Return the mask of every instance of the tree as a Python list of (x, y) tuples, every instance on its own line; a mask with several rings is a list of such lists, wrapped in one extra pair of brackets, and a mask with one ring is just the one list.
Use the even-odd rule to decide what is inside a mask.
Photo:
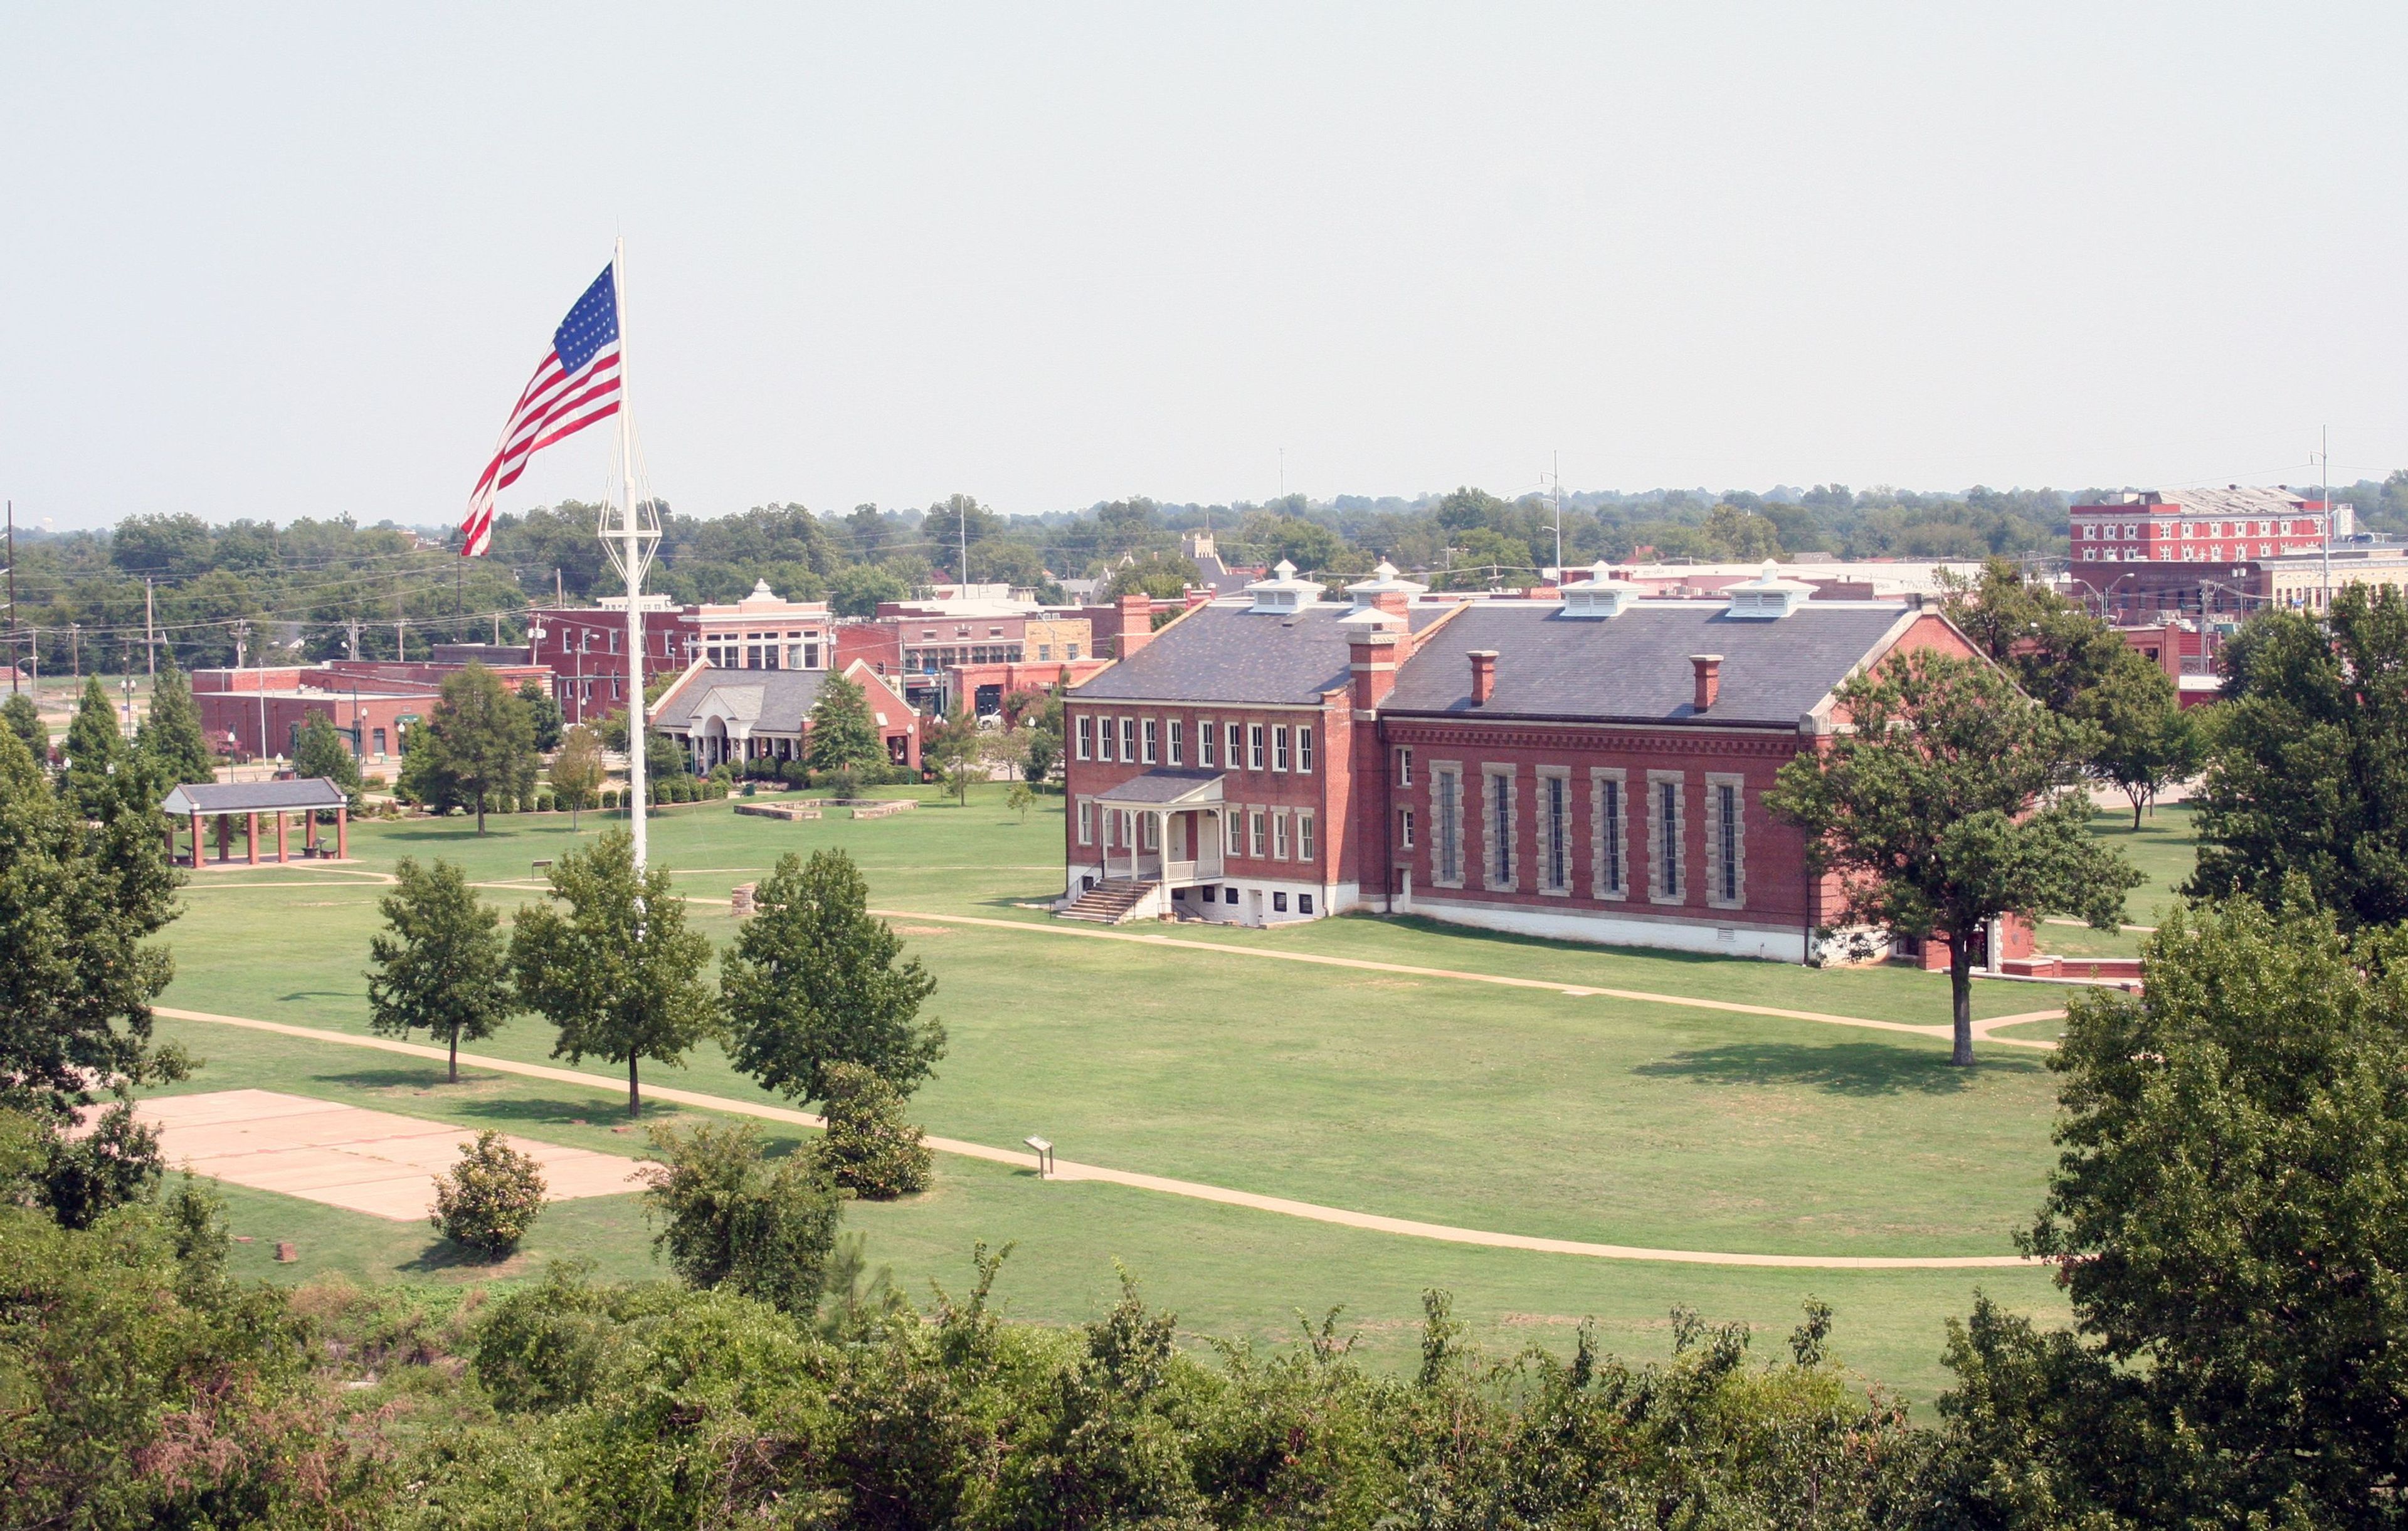
[(1989, 658), (2015, 677), (2025, 692), (2058, 712), (2071, 710), (2078, 695), (2106, 679), (2127, 646), (2100, 618), (2040, 581), (2026, 579), (2015, 564), (1992, 556), (1972, 584), (1950, 583), (1943, 601), (1946, 614)]
[(1030, 786), (1040, 786), (1049, 781), (1061, 763), (1062, 755), (1058, 735), (1043, 728), (1031, 728), (1025, 756), (1021, 767), (1024, 779)]
[(2140, 829), (2143, 810), (2166, 787), (2188, 779), (2200, 769), (2204, 747), (2196, 723), (2180, 706), (2175, 687), (2157, 665), (2136, 651), (2126, 649), (2099, 683), (2076, 696), (2072, 714), (2095, 726), (2101, 737), (2086, 766), (2093, 778), (2118, 787), (2132, 804), (2135, 830)]
[(401, 800), (417, 803), (440, 813), (461, 803), (463, 791), (450, 770), (433, 729), (423, 722), (407, 728), (403, 736), (402, 759), (394, 779), (394, 794)]
[(1201, 583), (1202, 576), (1192, 560), (1174, 553), (1149, 552), (1140, 555), (1130, 565), (1111, 572), (1102, 594), (1107, 600), (1131, 594), (1141, 594), (1159, 599), (1176, 599), (1186, 590)]
[(294, 750), (294, 772), (299, 778), (324, 778), (344, 790), (353, 811), (357, 811), (362, 800), (362, 784), (357, 760), (350, 740), (326, 713), (312, 711), (304, 724)]
[(510, 942), (511, 967), (521, 1003), (552, 1022), (559, 1034), (552, 1054), (577, 1063), (589, 1054), (627, 1065), (629, 1116), (640, 1113), (638, 1062), (647, 1057), (671, 1065), (715, 1028), (715, 1009), (701, 976), (712, 954), (709, 938), (685, 928), (685, 909), (665, 868), (634, 869), (632, 837), (614, 827), (593, 847), (562, 855), (550, 873), (551, 897), (566, 907), (566, 914), (549, 903), (520, 907)]
[(67, 805), (87, 819), (103, 818), (118, 796), (113, 780), (124, 752), (116, 712), (97, 677), (90, 678), (66, 736), (60, 792)]
[(842, 1211), (834, 1188), (814, 1153), (796, 1153), (772, 1162), (762, 1155), (757, 1130), (750, 1123), (723, 1127), (706, 1123), (682, 1130), (667, 1125), (653, 1128), (652, 1140), (666, 1163), (648, 1169), (647, 1210), (664, 1225), (653, 1240), (681, 1278), (695, 1288), (727, 1287), (791, 1314), (808, 1315), (817, 1304), (829, 1254), (834, 1247)]
[(1006, 796), (1006, 806), (1008, 809), (1016, 813), (1024, 825), (1036, 802), (1036, 796), (1029, 784), (1025, 781), (1013, 783)]
[(2057, 1265), (2077, 1328), (2050, 1334), (1985, 1309), (1952, 1333), (1950, 1361), (1960, 1385), (1942, 1405), (1977, 1479), (2056, 1510), (2048, 1524), (2369, 1525), (2395, 1524), (2394, 1486), (2408, 1479), (2408, 935), (2396, 927), (2348, 932), (2297, 882), (2276, 912), (2243, 899), (2172, 913), (2147, 946), (2144, 994), (2077, 995), (2052, 1069), (2061, 1076), (2057, 1165), (2026, 1247)]
[(953, 713), (929, 724), (923, 733), (923, 762), (937, 773), (947, 790), (965, 808), (968, 792), (976, 778), (974, 765), (982, 749), (981, 731), (975, 719), (957, 702)]
[(137, 746), (160, 765), (167, 778), (167, 786), (214, 781), (215, 758), (206, 743), (197, 709), (186, 679), (171, 661), (154, 679), (148, 715), (137, 732)]
[(517, 795), (533, 780), (535, 725), (526, 704), (508, 691), (493, 670), (473, 661), (442, 680), (439, 697), (424, 725), (431, 735), (436, 761), (475, 808), (478, 835), (483, 835), (488, 800), (498, 794)]
[(2300, 612), (2270, 612), (2254, 618), (2224, 647), (2225, 701), (2216, 708), (2203, 783), (2193, 798), (2200, 840), (2198, 866), (2186, 891), (2205, 897), (2242, 894), (2272, 908), (2291, 877), (2303, 877), (2314, 896), (2348, 926), (2408, 921), (2408, 599), (2387, 589), (2376, 596), (2353, 584), (2337, 595), (2325, 624)]
[(857, 1063), (837, 1062), (824, 1068), (826, 1129), (818, 1148), (819, 1159), (837, 1185), (869, 1200), (886, 1200), (926, 1189), (932, 1170), (932, 1155), (918, 1128), (902, 1120), (903, 1095), (889, 1080)]
[(600, 741), (594, 729), (581, 723), (567, 730), (550, 766), (550, 778), (556, 794), (572, 810), (572, 832), (578, 829), (578, 812), (592, 803), (607, 777)]
[(499, 915), (477, 895), (460, 866), (439, 859), (425, 866), (406, 856), (395, 866), (395, 889), (379, 901), (388, 929), (371, 938), (371, 958), (377, 966), (366, 974), (371, 1028), (380, 1034), (404, 1037), (416, 1028), (444, 1041), (449, 1052), (449, 1082), (458, 1083), (458, 1045), (492, 1035), (517, 1008), (510, 991), (508, 951), (498, 933)]
[(1849, 680), (1837, 697), (1853, 728), (1834, 737), (1827, 750), (1801, 754), (1782, 767), (1766, 805), (1806, 833), (1811, 866), (1839, 874), (1848, 923), (1921, 937), (1937, 934), (1950, 943), (1956, 1064), (1971, 1065), (1971, 952), (1994, 920), (2059, 909), (2079, 913), (2097, 929), (2115, 928), (2127, 891), (2143, 877), (2089, 835), (2087, 796), (2056, 790), (2064, 774), (2086, 758), (2096, 740), (2090, 730), (2030, 703), (1994, 665), (1917, 650)]
[(830, 603), (836, 616), (859, 619), (873, 617), (880, 603), (900, 601), (910, 594), (910, 585), (892, 571), (878, 565), (863, 564), (844, 567), (830, 581)]
[(1756, 562), (1784, 556), (1778, 526), (1769, 517), (1727, 502), (1717, 505), (1709, 514), (1702, 532), (1714, 543), (1717, 554), (1725, 560)]
[(0, 704), (0, 719), (16, 736), (37, 765), (47, 766), (50, 748), (49, 732), (32, 697), (22, 693), (11, 693), (5, 704)]
[(828, 1066), (840, 1062), (866, 1066), (907, 1095), (930, 1074), (946, 1048), (942, 1023), (918, 1014), (937, 984), (916, 959), (897, 964), (904, 944), (886, 923), (867, 911), (867, 882), (843, 851), (819, 851), (806, 863), (787, 852), (755, 890), (755, 912), (723, 958), (720, 982), (730, 1032), (730, 1058), (738, 1069), (795, 1099), (824, 1098)]
[(561, 746), (564, 731), (564, 717), (556, 698), (543, 682), (533, 677), (521, 681), (518, 691), (519, 699), (527, 706), (534, 729), (534, 747), (538, 752), (549, 753)]
[(884, 751), (864, 686), (838, 673), (830, 673), (824, 679), (810, 716), (806, 754), (807, 766), (814, 772), (856, 772), (884, 763)]
[(461, 1143), (462, 1158), (436, 1181), (436, 1197), (429, 1222), (448, 1238), (493, 1261), (504, 1258), (513, 1252), (545, 1206), (546, 1181), (537, 1160), (510, 1147), (501, 1131), (486, 1129), (472, 1141)]

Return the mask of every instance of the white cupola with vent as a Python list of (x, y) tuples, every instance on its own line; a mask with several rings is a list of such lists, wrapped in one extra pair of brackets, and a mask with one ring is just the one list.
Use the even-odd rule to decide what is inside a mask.
[(1728, 587), (1727, 591), (1728, 618), (1750, 620), (1778, 620), (1789, 615), (1815, 594), (1813, 585), (1779, 578), (1775, 562), (1767, 560), (1756, 579)]
[(1565, 617), (1608, 619), (1619, 616), (1627, 605), (1638, 598), (1638, 589), (1627, 580), (1618, 578), (1607, 563), (1600, 561), (1592, 566), (1589, 579), (1564, 584), (1561, 588), (1562, 612)]
[(1253, 599), (1251, 611), (1292, 613), (1319, 602), (1324, 588), (1318, 581), (1298, 578), (1292, 563), (1283, 559), (1274, 568), (1270, 579), (1253, 582), (1244, 587)]
[(1370, 579), (1349, 584), (1344, 588), (1353, 605), (1358, 608), (1381, 606), (1381, 595), (1401, 595), (1409, 601), (1426, 594), (1428, 586), (1404, 578), (1393, 564), (1383, 560), (1375, 568)]

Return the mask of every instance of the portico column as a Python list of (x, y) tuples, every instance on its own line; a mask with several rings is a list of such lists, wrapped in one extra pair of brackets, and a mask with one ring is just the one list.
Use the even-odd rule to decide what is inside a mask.
[(337, 807), (337, 859), (348, 859), (347, 837), (347, 827), (348, 808), (346, 805)]

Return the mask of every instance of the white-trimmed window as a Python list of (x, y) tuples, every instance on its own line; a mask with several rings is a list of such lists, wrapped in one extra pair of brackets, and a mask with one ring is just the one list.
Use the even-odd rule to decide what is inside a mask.
[(1259, 808), (1249, 810), (1251, 854), (1259, 859), (1268, 857), (1268, 837), (1267, 813)]
[(1078, 804), (1077, 814), (1077, 843), (1084, 846), (1093, 844), (1094, 820), (1094, 805), (1092, 800), (1082, 798)]
[(1095, 732), (1095, 719), (1091, 716), (1082, 714), (1076, 719), (1076, 740), (1075, 747), (1076, 758), (1083, 761), (1093, 758), (1093, 746)]
[(1159, 737), (1159, 723), (1154, 718), (1147, 718), (1142, 721), (1142, 763), (1152, 765), (1157, 762)]
[(1283, 810), (1272, 814), (1272, 854), (1275, 860), (1289, 860), (1290, 839), (1290, 815)]
[(1138, 758), (1137, 742), (1137, 720), (1130, 717), (1124, 717), (1119, 720), (1120, 749), (1119, 757), (1123, 763), (1136, 763)]
[(1299, 811), (1297, 815), (1297, 859), (1309, 863), (1314, 859), (1315, 852), (1313, 815), (1308, 811)]
[(1271, 750), (1270, 767), (1272, 771), (1283, 773), (1287, 772), (1289, 758), (1290, 728), (1286, 725), (1274, 725), (1271, 730)]
[(1541, 893), (1563, 894), (1571, 892), (1573, 870), (1570, 781), (1564, 767), (1540, 767), (1537, 773), (1539, 882)]
[(1627, 896), (1627, 808), (1625, 772), (1618, 768), (1592, 769), (1592, 836), (1593, 894), (1598, 898), (1620, 899)]
[(1197, 725), (1197, 766), (1206, 768), (1217, 768), (1217, 729), (1211, 719), (1199, 719)]
[(1430, 771), (1431, 808), (1433, 830), (1433, 883), (1454, 887), (1462, 886), (1461, 837), (1461, 768), (1435, 765)]
[(1168, 763), (1175, 767), (1183, 765), (1184, 723), (1182, 719), (1173, 718), (1167, 721), (1167, 748)]
[(1678, 773), (1650, 772), (1648, 776), (1651, 884), (1650, 900), (1661, 903), (1679, 903), (1684, 897), (1683, 839), (1684, 827), (1682, 776)]
[(1248, 768), (1256, 772), (1265, 768), (1265, 726), (1259, 723), (1247, 725), (1247, 751)]
[(1313, 729), (1307, 725), (1299, 725), (1296, 731), (1296, 770), (1300, 774), (1312, 774), (1313, 767)]
[(1225, 724), (1225, 741), (1224, 768), (1231, 770), (1239, 769), (1241, 756), (1242, 729), (1240, 724), (1233, 722)]
[(1412, 750), (1409, 747), (1399, 747), (1395, 751), (1396, 769), (1396, 785), (1400, 788), (1411, 788), (1412, 784)]
[(1484, 881), (1493, 891), (1512, 891), (1515, 885), (1514, 829), (1515, 786), (1513, 766), (1484, 766), (1483, 775)]
[(1398, 844), (1400, 849), (1411, 850), (1414, 848), (1414, 811), (1410, 808), (1399, 808), (1398, 812)]
[(1739, 909), (1745, 905), (1743, 777), (1711, 773), (1706, 777), (1707, 835), (1707, 863), (1710, 880), (1707, 902), (1715, 908)]
[(1225, 854), (1233, 857), (1242, 856), (1244, 852), (1242, 820), (1242, 810), (1232, 808), (1224, 811), (1220, 816), (1224, 830)]
[(1139, 825), (1138, 849), (1150, 851), (1158, 849), (1158, 818), (1153, 812), (1134, 814)]

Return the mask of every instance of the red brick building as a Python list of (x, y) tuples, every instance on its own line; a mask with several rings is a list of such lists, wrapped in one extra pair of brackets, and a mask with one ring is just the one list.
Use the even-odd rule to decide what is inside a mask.
[[(624, 597), (599, 606), (535, 608), (529, 614), (534, 663), (548, 669), (554, 696), (567, 723), (596, 722), (625, 708), (627, 619)], [(661, 601), (647, 608), (644, 617), (644, 673), (647, 683), (662, 675), (680, 673), (696, 657), (697, 622), (694, 612)]]
[[(652, 714), (653, 726), (681, 743), (695, 774), (707, 774), (719, 764), (762, 760), (788, 761), (804, 758), (809, 749), (810, 717), (829, 672), (824, 669), (725, 667), (697, 663), (660, 697)], [(916, 768), (920, 766), (921, 719), (897, 688), (856, 660), (841, 671), (863, 689), (890, 765)]]
[(1801, 834), (1775, 820), (1761, 801), (1780, 766), (1834, 733), (1833, 690), (1853, 672), (1909, 648), (1974, 651), (1937, 610), (1900, 601), (1811, 601), (1811, 587), (1766, 575), (1709, 600), (1648, 600), (1601, 571), (1551, 600), (1433, 601), (1385, 566), (1339, 606), (1284, 565), (1238, 601), (1199, 607), (1141, 641), (1115, 666), (1069, 693), (1065, 913), (1105, 920), (1162, 913), (1263, 924), (1355, 909), (1424, 915), (1526, 934), (1803, 961), (1819, 956), (1813, 931), (1838, 919), (1836, 889), (1808, 874)]
[[(406, 732), (434, 708), (443, 678), (460, 666), (441, 664), (337, 660), (310, 666), (196, 670), (189, 678), (205, 737), (212, 750), (237, 758), (291, 757), (310, 715), (325, 715), (351, 743), (354, 754), (368, 767), (397, 764)], [(512, 690), (530, 678), (548, 684), (552, 674), (542, 665), (496, 665), (494, 672)]]

